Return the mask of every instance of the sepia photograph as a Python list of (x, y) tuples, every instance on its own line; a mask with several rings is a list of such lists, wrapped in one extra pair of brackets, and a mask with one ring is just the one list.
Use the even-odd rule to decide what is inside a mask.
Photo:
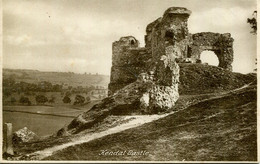
[(258, 162), (257, 107), (257, 0), (2, 0), (0, 5), (2, 9), (2, 30), (1, 35), (2, 43), (1, 68), (2, 74), (1, 99), (1, 162), (69, 162), (171, 162)]

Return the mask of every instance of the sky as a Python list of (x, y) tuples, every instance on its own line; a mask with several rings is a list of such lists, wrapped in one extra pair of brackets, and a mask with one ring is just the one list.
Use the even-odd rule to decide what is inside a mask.
[[(149, 0), (3, 0), (3, 68), (22, 69), (33, 69), (43, 71), (50, 71), (84, 73), (96, 73), (109, 75), (112, 61), (112, 43), (121, 37), (131, 35), (136, 37), (144, 47), (144, 37), (147, 24), (162, 16), (165, 10), (170, 7), (185, 7), (192, 11), (192, 13), (188, 21), (189, 33), (206, 32), (230, 33), (234, 40), (234, 53), (233, 72), (247, 73), (252, 72), (255, 67), (256, 49), (256, 35), (250, 34), (251, 28), (247, 22), (247, 18), (251, 18), (253, 11), (257, 9), (256, 0)], [(203, 60), (209, 60), (208, 63), (216, 63), (217, 59), (215, 55), (204, 53), (201, 56)]]

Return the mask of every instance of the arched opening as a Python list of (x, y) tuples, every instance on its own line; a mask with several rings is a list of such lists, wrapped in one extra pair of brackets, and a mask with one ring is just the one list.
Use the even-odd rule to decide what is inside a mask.
[(173, 43), (173, 39), (174, 35), (173, 32), (169, 31), (166, 31), (165, 36), (165, 42), (168, 44), (172, 45)]
[(212, 51), (203, 51), (200, 55), (200, 59), (202, 63), (208, 63), (209, 65), (218, 66), (219, 64), (219, 60), (216, 54)]
[(130, 40), (129, 40), (131, 45), (134, 45), (135, 43), (136, 42), (132, 39)]
[(170, 31), (166, 31), (165, 36), (165, 38), (169, 39), (173, 39), (174, 34), (172, 34), (174, 33)]

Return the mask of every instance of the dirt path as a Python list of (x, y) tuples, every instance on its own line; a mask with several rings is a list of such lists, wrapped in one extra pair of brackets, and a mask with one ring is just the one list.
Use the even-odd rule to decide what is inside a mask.
[(105, 136), (108, 135), (116, 133), (132, 128), (157, 120), (166, 116), (173, 113), (167, 113), (169, 114), (158, 115), (154, 115), (134, 116), (126, 116), (125, 119), (132, 119), (128, 122), (101, 132), (88, 134), (80, 137), (76, 137), (71, 140), (73, 141), (60, 145), (56, 146), (32, 153), (26, 156), (33, 160), (40, 160), (51, 155), (55, 152), (66, 148), (72, 146), (79, 144), (85, 143), (95, 139), (97, 139)]

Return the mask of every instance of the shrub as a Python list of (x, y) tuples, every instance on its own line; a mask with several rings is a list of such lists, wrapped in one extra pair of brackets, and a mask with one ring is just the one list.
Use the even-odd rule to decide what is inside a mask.
[(80, 95), (76, 95), (74, 105), (81, 104), (83, 104), (85, 102), (85, 98), (84, 97)]
[(31, 103), (28, 97), (26, 97), (22, 96), (19, 101), (20, 103), (25, 104), (27, 103), (27, 105), (31, 105)]
[(15, 103), (16, 101), (17, 100), (13, 97), (11, 97), (11, 104)]
[(90, 102), (91, 100), (89, 96), (87, 96), (85, 100), (86, 102)]
[(43, 104), (47, 102), (48, 100), (46, 96), (42, 95), (37, 95), (35, 98), (36, 102), (38, 103), (42, 103)]
[(71, 101), (70, 97), (66, 95), (63, 99), (63, 102), (66, 103), (70, 103)]

